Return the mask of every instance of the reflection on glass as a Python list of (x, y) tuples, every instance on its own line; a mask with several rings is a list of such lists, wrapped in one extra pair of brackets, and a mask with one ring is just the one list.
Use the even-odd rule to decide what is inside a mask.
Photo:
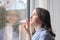
[[(12, 20), (13, 24), (12, 22), (13, 25), (13, 36), (12, 40), (26, 40), (26, 34), (24, 29), (22, 25), (24, 24), (25, 20), (27, 17), (27, 0), (16, 0), (10, 7), (6, 8), (8, 12), (7, 19), (9, 19), (8, 23), (9, 22), (10, 24)], [(17, 21), (15, 20), (17, 16), (18, 20)], [(16, 17), (15, 18), (15, 16), (16, 16)]]
[(15, 2), (8, 8), (6, 9), (11, 10), (15, 10), (26, 9), (27, 5), (27, 0), (15, 0)]
[[(7, 21), (7, 22), (4, 29), (4, 38), (2, 39), (7, 40), (26, 40), (26, 34), (24, 28), (21, 26), (24, 24), (25, 20), (27, 17), (27, 0), (8, 0), (10, 1), (6, 0), (0, 0), (0, 6), (5, 6), (3, 7), (8, 6), (6, 8), (7, 12), (8, 12), (6, 16), (8, 17), (6, 17)], [(0, 15), (1, 17), (0, 18), (1, 20), (0, 21), (1, 22), (2, 22), (1, 24), (0, 22), (0, 27), (1, 25), (0, 29), (2, 27), (2, 23), (4, 24), (5, 21), (5, 20), (6, 19), (1, 19), (3, 14), (4, 16), (5, 12), (2, 10), (2, 16), (1, 13)], [(5, 18), (5, 16), (3, 17)], [(13, 3), (12, 4), (12, 2), (13, 2)], [(1, 9), (0, 8), (0, 10), (1, 10)], [(18, 23), (18, 24), (17, 25), (17, 23)], [(15, 26), (15, 24), (16, 24), (16, 25)], [(3, 20), (4, 20), (4, 21), (3, 21)]]

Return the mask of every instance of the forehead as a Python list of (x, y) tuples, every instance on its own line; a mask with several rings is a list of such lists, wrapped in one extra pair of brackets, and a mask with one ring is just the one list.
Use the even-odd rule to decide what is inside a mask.
[(36, 14), (36, 9), (34, 9), (32, 13), (32, 14)]
[(8, 16), (19, 16), (19, 14), (14, 10), (9, 10), (8, 12)]

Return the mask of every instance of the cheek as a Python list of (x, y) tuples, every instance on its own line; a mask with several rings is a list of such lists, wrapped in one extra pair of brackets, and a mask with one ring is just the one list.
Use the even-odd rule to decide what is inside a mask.
[(37, 17), (35, 17), (31, 20), (34, 22), (37, 22)]
[(13, 21), (17, 21), (19, 19), (16, 17), (14, 17)]
[(15, 21), (17, 21), (17, 17), (13, 17), (15, 16), (11, 17), (10, 16), (10, 20)]
[(38, 20), (38, 19), (39, 18), (34, 16), (32, 19), (31, 24), (36, 24)]

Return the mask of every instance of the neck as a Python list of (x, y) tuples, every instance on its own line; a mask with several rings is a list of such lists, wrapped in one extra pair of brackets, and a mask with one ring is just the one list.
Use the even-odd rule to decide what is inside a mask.
[(34, 26), (35, 30), (36, 31), (37, 31), (41, 28), (41, 24), (36, 25)]

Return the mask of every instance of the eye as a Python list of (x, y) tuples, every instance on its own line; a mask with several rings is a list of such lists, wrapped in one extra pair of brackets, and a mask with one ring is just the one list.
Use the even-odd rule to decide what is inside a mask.
[(33, 13), (32, 16), (37, 16), (37, 14), (35, 13)]

